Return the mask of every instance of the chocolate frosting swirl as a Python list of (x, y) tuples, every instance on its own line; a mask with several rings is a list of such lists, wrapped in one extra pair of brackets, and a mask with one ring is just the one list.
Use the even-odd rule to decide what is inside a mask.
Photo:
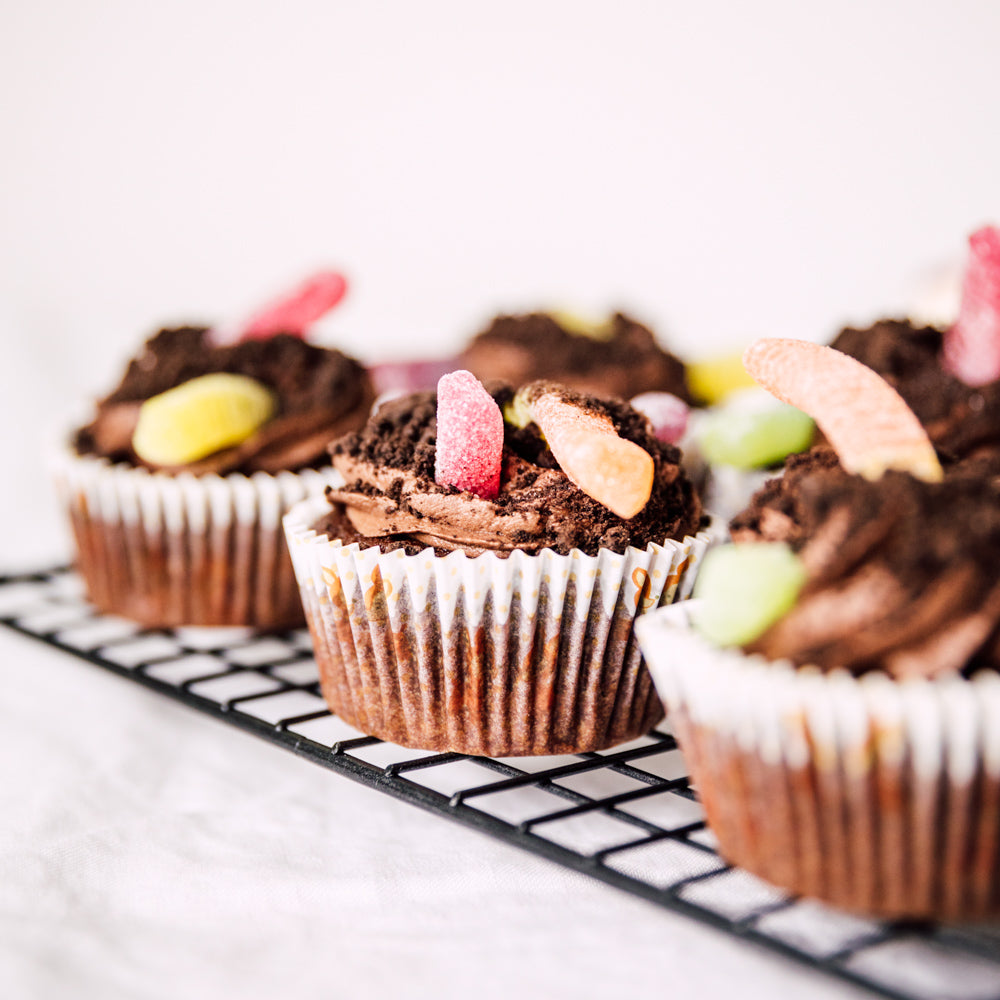
[(244, 375), (262, 382), (274, 391), (278, 400), (278, 414), (243, 443), (182, 467), (170, 467), (171, 472), (215, 473), (295, 470), (324, 462), (329, 440), (360, 426), (367, 417), (375, 395), (364, 367), (338, 350), (318, 347), (288, 334), (223, 346), (211, 345), (202, 326), (164, 329), (147, 341), (139, 355), (131, 361), (119, 387), (98, 403), (95, 419), (77, 432), (74, 442), (77, 452), (144, 466), (130, 445), (142, 402), (198, 376), (220, 372)]
[(962, 458), (987, 450), (1000, 450), (1000, 381), (977, 387), (970, 387), (947, 371), (942, 362), (943, 331), (931, 327), (914, 327), (909, 321), (885, 319), (866, 329), (845, 328), (834, 340), (830, 346), (852, 356), (877, 372), (898, 391), (923, 424), (936, 448), (953, 458)]
[(1000, 669), (1000, 469), (997, 464), (965, 463), (950, 467), (945, 483), (927, 484), (901, 472), (889, 472), (875, 483), (846, 473), (829, 450), (818, 449), (790, 460), (784, 477), (770, 481), (731, 525), (734, 541), (785, 541), (800, 554), (809, 578), (794, 608), (748, 648), (767, 657), (832, 669), (841, 666), (856, 674), (880, 669), (895, 677), (931, 677), (953, 672), (969, 674), (980, 668)]
[(550, 379), (582, 392), (626, 399), (646, 391), (668, 391), (689, 403), (691, 398), (686, 382), (684, 362), (658, 345), (651, 330), (621, 312), (613, 315), (607, 337), (596, 338), (564, 329), (553, 316), (543, 313), (499, 316), (467, 346), (456, 367), (465, 367), (482, 380), (496, 379), (519, 385), (538, 379)]
[[(643, 549), (649, 543), (694, 534), (703, 523), (700, 501), (680, 466), (680, 450), (657, 441), (646, 419), (626, 404), (588, 400), (584, 404), (610, 416), (618, 433), (645, 448), (654, 457), (654, 484), (650, 501), (636, 517), (624, 521), (582, 492), (562, 473), (533, 424), (522, 430), (506, 425), (501, 488), (497, 498), (489, 501), (434, 482), (436, 395), (425, 391), (383, 404), (362, 431), (345, 437), (331, 445), (334, 466), (345, 476), (345, 487), (326, 490), (334, 509), (315, 529), (345, 541), (415, 552), (431, 544), (439, 554), (459, 548), (473, 555), (488, 550), (504, 554), (517, 549), (533, 552), (547, 547), (564, 554), (575, 548), (594, 556), (601, 548), (623, 553), (630, 544)], [(501, 406), (513, 396), (506, 386), (493, 394)], [(579, 394), (568, 394), (579, 403), (585, 402)]]

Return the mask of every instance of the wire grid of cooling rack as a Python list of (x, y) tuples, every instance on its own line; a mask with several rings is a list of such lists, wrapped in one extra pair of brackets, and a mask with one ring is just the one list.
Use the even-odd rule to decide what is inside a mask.
[(263, 636), (244, 629), (145, 630), (132, 622), (99, 614), (83, 599), (80, 581), (70, 570), (59, 570), (0, 577), (0, 624), (131, 679), (353, 779), (698, 920), (886, 996), (909, 1000), (1000, 1000), (1000, 926), (963, 928), (870, 921), (787, 896), (743, 871), (727, 866), (717, 855), (673, 737), (660, 731), (612, 750), (559, 757), (493, 759), (406, 749), (357, 732), (328, 711), (319, 693), (308, 633), (303, 630)]

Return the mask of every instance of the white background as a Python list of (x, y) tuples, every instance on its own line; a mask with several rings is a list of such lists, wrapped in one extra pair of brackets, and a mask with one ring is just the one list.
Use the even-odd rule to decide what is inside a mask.
[[(0, 406), (5, 452), (0, 507), (0, 557), (7, 568), (66, 556), (65, 539), (46, 481), (44, 456), (72, 413), (110, 386), (143, 337), (165, 322), (232, 317), (319, 265), (342, 266), (353, 280), (349, 301), (323, 326), (323, 339), (374, 360), (451, 351), (499, 310), (564, 304), (588, 312), (623, 306), (652, 324), (670, 346), (689, 356), (734, 347), (759, 334), (826, 339), (844, 322), (903, 310), (929, 273), (962, 257), (967, 232), (997, 218), (1000, 171), (1000, 5), (989, 3), (616, 2), (386, 2), (185, 0), (157, 5), (114, 0), (6, 2), (0, 14)], [(156, 781), (139, 774), (124, 794), (143, 802), (157, 795)], [(117, 750), (101, 745), (79, 766), (115, 766)], [(664, 919), (637, 904), (610, 904), (641, 922)], [(459, 850), (476, 873), (480, 841), (464, 835)], [(142, 697), (101, 678), (115, 704)], [(365, 951), (354, 956), (355, 987), (371, 973)], [(27, 839), (40, 837), (41, 812), (28, 810)], [(407, 906), (421, 894), (388, 880)], [(458, 924), (469, 919), (470, 903), (457, 892)], [(420, 938), (431, 969), (442, 954)], [(17, 747), (37, 730), (24, 720)], [(520, 860), (505, 856), (516, 884)], [(193, 847), (191, 864), (212, 865)]]
[(13, 487), (0, 502), (6, 550), (13, 559), (30, 558), (36, 541), (21, 530), (25, 512), (46, 531), (58, 530), (45, 483), (40, 435), (56, 436), (69, 411), (111, 387), (127, 357), (163, 322), (232, 317), (319, 265), (342, 266), (353, 280), (350, 298), (323, 328), (323, 338), (373, 359), (454, 349), (497, 310), (564, 304), (587, 311), (622, 305), (653, 324), (667, 343), (688, 356), (767, 335), (827, 339), (843, 321), (903, 310), (926, 272), (962, 256), (968, 231), (997, 217), (1000, 164), (1000, 6), (982, 3), (683, 3), (651, 2), (359, 3), (289, 0), (281, 4), (193, 0), (158, 5), (106, 0), (5, 3), (0, 19), (0, 413), (9, 429)]

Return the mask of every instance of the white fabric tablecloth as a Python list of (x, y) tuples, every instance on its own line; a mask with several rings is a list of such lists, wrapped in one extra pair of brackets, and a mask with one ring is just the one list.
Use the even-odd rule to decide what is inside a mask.
[(654, 991), (709, 998), (829, 997), (851, 995), (850, 987), (362, 786), (58, 651), (3, 630), (0, 635), (5, 691), (0, 708), (0, 811), (4, 818), (0, 861), (0, 983), (4, 997), (272, 997), (277, 996), (378, 997), (641, 996)]

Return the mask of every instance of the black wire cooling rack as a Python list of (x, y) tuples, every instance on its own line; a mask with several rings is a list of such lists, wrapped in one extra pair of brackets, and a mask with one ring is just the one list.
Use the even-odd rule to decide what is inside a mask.
[(495, 759), (409, 750), (359, 733), (328, 711), (321, 697), (306, 630), (264, 636), (240, 629), (145, 630), (125, 620), (98, 614), (84, 599), (79, 579), (70, 570), (59, 570), (0, 577), (0, 624), (112, 671), (362, 783), (825, 972), (899, 1000), (1000, 1000), (1000, 926), (954, 927), (876, 922), (851, 916), (810, 901), (788, 897), (744, 871), (727, 866), (716, 853), (673, 737), (662, 731), (609, 751), (560, 757)]

